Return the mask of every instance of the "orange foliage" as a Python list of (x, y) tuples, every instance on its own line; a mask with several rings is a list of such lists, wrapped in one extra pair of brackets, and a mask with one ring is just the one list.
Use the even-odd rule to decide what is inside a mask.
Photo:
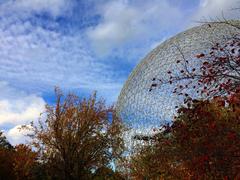
[(50, 177), (58, 179), (87, 179), (91, 178), (92, 174), (100, 168), (109, 166), (111, 162), (119, 160), (123, 152), (124, 144), (123, 145), (122, 132), (124, 127), (120, 120), (116, 118), (113, 107), (106, 107), (104, 100), (96, 100), (96, 94), (94, 94), (88, 99), (84, 98), (82, 99), (75, 95), (70, 94), (65, 97), (62, 94), (59, 89), (56, 89), (56, 104), (53, 106), (46, 106), (46, 118), (45, 122), (40, 120), (38, 125), (32, 124), (31, 128), (34, 132), (31, 137), (33, 138), (33, 144), (40, 154), (40, 159), (48, 166), (47, 170)]
[(217, 97), (209, 101), (207, 100), (203, 101), (197, 100), (192, 101), (190, 107), (183, 107), (178, 110), (178, 115), (171, 125), (164, 126), (161, 132), (155, 135), (155, 141), (153, 145), (140, 148), (137, 154), (132, 159), (131, 170), (133, 178), (138, 179), (150, 178), (151, 179), (225, 179), (232, 179), (240, 177), (240, 106), (239, 102), (240, 98), (240, 93), (230, 95), (229, 97)]
[(32, 151), (31, 148), (26, 145), (22, 144), (20, 144), (15, 147), (15, 152), (13, 158), (13, 167), (15, 174), (17, 178), (15, 178), (20, 180), (23, 179), (32, 179), (33, 177), (33, 173), (32, 175), (33, 168), (36, 163), (37, 153)]

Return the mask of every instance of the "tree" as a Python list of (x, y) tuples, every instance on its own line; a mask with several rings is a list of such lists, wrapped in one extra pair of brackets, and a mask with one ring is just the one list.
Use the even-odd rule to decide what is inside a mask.
[(14, 179), (15, 178), (13, 170), (13, 156), (14, 150), (12, 145), (8, 142), (6, 138), (3, 134), (4, 133), (0, 132), (0, 180), (10, 179)]
[(93, 172), (101, 168), (110, 166), (111, 163), (120, 159), (124, 149), (122, 134), (124, 127), (122, 123), (115, 115), (114, 108), (106, 106), (103, 100), (97, 100), (95, 92), (89, 99), (84, 98), (82, 99), (75, 95), (69, 93), (65, 98), (58, 88), (56, 91), (56, 103), (54, 106), (46, 105), (46, 120), (40, 119), (38, 124), (32, 124), (30, 130), (34, 131), (30, 136), (32, 137), (34, 146), (40, 154), (41, 161), (45, 163), (49, 174), (52, 178), (69, 180), (76, 179), (88, 179), (92, 176)]
[[(191, 62), (182, 55), (182, 59), (175, 62), (181, 67), (180, 70), (169, 70), (167, 73), (168, 77), (167, 80), (155, 78), (149, 90), (153, 90), (153, 88), (160, 87), (164, 84), (170, 84), (177, 83), (176, 87), (173, 93), (185, 96), (185, 99), (189, 99), (189, 97), (193, 95), (188, 93), (188, 89), (195, 89), (195, 93), (198, 94), (203, 95), (208, 98), (220, 95), (225, 95), (233, 93), (239, 91), (240, 83), (240, 36), (236, 34), (223, 44), (215, 43), (211, 49), (206, 52), (201, 53), (195, 55), (195, 59), (192, 59)], [(193, 61), (197, 61), (194, 64)], [(180, 53), (182, 51), (179, 49)]]
[(44, 176), (44, 171), (41, 171), (41, 175), (36, 172), (37, 171), (39, 172), (41, 164), (37, 161), (37, 153), (32, 151), (31, 147), (28, 146), (23, 144), (16, 145), (15, 147), (11, 145), (3, 134), (4, 133), (1, 133), (0, 140), (0, 180), (19, 180), (24, 179), (28, 180), (37, 179), (46, 179)]
[(105, 180), (103, 179), (112, 180), (124, 180), (123, 176), (119, 173), (118, 172), (114, 172), (111, 168), (104, 167), (97, 169), (97, 170), (94, 174), (92, 178), (94, 180)]
[(238, 179), (240, 176), (240, 131), (240, 93), (235, 93), (228, 97), (216, 97), (211, 100), (194, 100), (191, 102), (191, 106), (184, 106), (179, 109), (177, 117), (174, 120), (172, 124), (166, 125), (161, 129), (159, 133), (155, 135), (155, 142), (153, 145), (140, 148), (138, 153), (132, 158), (132, 174), (135, 176), (148, 178), (181, 179), (185, 178), (192, 179)]
[(31, 148), (26, 145), (22, 144), (20, 144), (14, 147), (15, 151), (13, 155), (13, 169), (17, 180), (26, 179), (34, 179), (38, 177), (34, 174), (34, 169), (37, 165), (38, 164), (37, 159), (38, 154), (37, 153), (32, 151)]
[[(179, 114), (170, 125), (165, 125), (161, 132), (155, 137), (156, 141), (153, 146), (140, 148), (139, 152), (147, 152), (140, 156), (136, 155), (133, 159), (137, 162), (144, 162), (144, 157), (150, 157), (152, 161), (161, 162), (161, 165), (157, 165), (157, 169), (149, 166), (147, 163), (143, 163), (143, 167), (133, 164), (137, 172), (142, 169), (150, 168), (151, 175), (161, 169), (161, 176), (166, 175), (179, 180), (179, 175), (183, 177), (187, 177), (195, 179), (228, 178), (239, 178), (239, 166), (240, 162), (239, 155), (239, 117), (240, 113), (239, 109), (240, 101), (240, 39), (239, 34), (234, 35), (223, 44), (215, 43), (212, 48), (196, 55), (194, 59), (186, 59), (179, 48), (179, 51), (183, 57), (175, 62), (182, 68), (167, 71), (168, 79), (154, 77), (149, 92), (165, 84), (175, 84), (176, 86), (173, 93), (184, 97), (184, 106), (178, 110)], [(235, 26), (230, 21), (220, 22)], [(197, 100), (193, 100), (195, 97), (204, 99)], [(147, 147), (152, 150), (146, 151)], [(148, 175), (143, 172), (143, 176)]]
[(0, 148), (8, 149), (12, 149), (13, 147), (7, 140), (5, 136), (2, 134), (4, 133), (0, 131)]

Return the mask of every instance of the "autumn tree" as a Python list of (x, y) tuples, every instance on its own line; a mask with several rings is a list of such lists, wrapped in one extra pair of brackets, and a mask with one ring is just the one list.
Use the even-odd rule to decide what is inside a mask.
[(30, 135), (34, 141), (32, 143), (39, 153), (41, 161), (47, 165), (48, 174), (49, 174), (51, 178), (70, 180), (75, 179), (89, 179), (95, 172), (104, 167), (108, 167), (116, 161), (120, 159), (124, 149), (122, 134), (124, 127), (121, 121), (115, 117), (114, 107), (106, 107), (104, 100), (98, 100), (95, 93), (87, 99), (88, 98), (81, 98), (73, 94), (69, 94), (65, 96), (61, 93), (59, 89), (56, 89), (56, 104), (52, 106), (47, 104), (46, 111), (43, 115), (38, 124), (34, 124), (29, 128), (34, 132)]
[[(195, 58), (188, 60), (182, 53), (182, 58), (175, 62), (180, 68), (180, 70), (171, 70), (167, 71), (168, 79), (163, 79), (155, 77), (151, 86), (149, 90), (154, 90), (155, 88), (159, 88), (164, 84), (177, 84), (173, 92), (173, 93), (184, 96), (187, 99), (194, 95), (188, 93), (188, 89), (194, 89), (196, 94), (209, 98), (220, 95), (225, 95), (230, 94), (239, 90), (240, 84), (240, 37), (237, 33), (230, 38), (223, 44), (215, 43), (212, 48), (201, 53), (195, 55)], [(180, 52), (181, 54), (181, 49), (178, 49)]]
[(14, 179), (15, 178), (13, 170), (13, 155), (14, 151), (13, 147), (8, 141), (4, 135), (3, 132), (0, 131), (0, 180), (10, 179)]
[[(194, 179), (239, 179), (239, 169), (240, 159), (239, 153), (240, 131), (239, 127), (240, 79), (240, 38), (239, 34), (235, 34), (223, 43), (216, 42), (211, 48), (199, 53), (192, 59), (187, 59), (178, 47), (177, 48), (182, 57), (175, 62), (178, 68), (174, 69), (169, 69), (166, 74), (167, 78), (163, 78), (162, 74), (153, 78), (152, 83), (149, 89), (150, 92), (167, 84), (176, 86), (173, 93), (184, 98), (184, 107), (175, 106), (178, 110), (178, 114), (170, 124), (164, 126), (156, 136), (145, 137), (146, 141), (151, 141), (155, 138), (156, 142), (151, 145), (143, 146), (138, 149), (136, 154), (132, 157), (131, 170), (131, 175), (136, 179), (142, 179), (146, 178), (155, 179), (181, 179), (185, 178)], [(225, 23), (239, 29), (240, 27), (229, 21), (219, 22), (220, 23)], [(204, 99), (196, 100), (195, 97)]]
[(24, 180), (46, 179), (44, 172), (45, 171), (40, 169), (42, 165), (37, 159), (37, 153), (33, 151), (30, 147), (24, 144), (19, 144), (15, 146), (13, 146), (9, 143), (7, 139), (3, 134), (4, 133), (0, 132), (0, 180), (19, 180), (26, 179)]
[(211, 179), (240, 179), (240, 130), (240, 93), (235, 93), (228, 97), (216, 97), (211, 100), (192, 100), (190, 106), (183, 106), (178, 110), (178, 114), (171, 124), (163, 126), (159, 133), (154, 136), (155, 142), (150, 146), (145, 146), (140, 149), (132, 159), (131, 169), (132, 175), (135, 179), (142, 179), (146, 178), (155, 179)]
[(15, 150), (13, 154), (13, 169), (16, 179), (19, 180), (26, 179), (24, 180), (37, 179), (37, 177), (35, 173), (34, 172), (35, 168), (38, 167), (38, 163), (37, 158), (38, 154), (36, 152), (32, 151), (31, 147), (28, 146), (24, 144), (18, 144), (20, 145), (16, 145), (14, 149)]

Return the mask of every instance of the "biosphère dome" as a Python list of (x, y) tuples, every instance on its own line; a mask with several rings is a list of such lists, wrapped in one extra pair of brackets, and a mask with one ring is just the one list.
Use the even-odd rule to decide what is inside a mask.
[(175, 106), (182, 103), (182, 99), (172, 93), (174, 88), (176, 87), (176, 84), (167, 84), (157, 88), (150, 92), (149, 89), (151, 87), (153, 78), (167, 78), (167, 71), (181, 69), (181, 65), (176, 63), (176, 62), (184, 57), (192, 65), (197, 65), (196, 54), (207, 53), (215, 43), (224, 43), (240, 32), (240, 21), (231, 21), (231, 24), (227, 23), (209, 23), (196, 27), (190, 29), (178, 34), (162, 43), (150, 52), (137, 66), (132, 72), (124, 85), (118, 98), (117, 104), (116, 106), (118, 114), (125, 122), (130, 123), (133, 127), (137, 128), (158, 126), (171, 120), (176, 112)]

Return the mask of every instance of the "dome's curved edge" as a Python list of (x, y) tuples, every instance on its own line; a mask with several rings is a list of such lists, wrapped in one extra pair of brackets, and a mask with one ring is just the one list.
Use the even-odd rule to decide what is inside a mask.
[(142, 59), (140, 61), (134, 68), (132, 72), (130, 74), (125, 82), (123, 87), (119, 95), (117, 100), (116, 107), (117, 116), (120, 117), (120, 113), (121, 109), (120, 110), (121, 102), (124, 99), (122, 98), (126, 93), (124, 92), (128, 90), (129, 84), (138, 72), (139, 71), (142, 69), (140, 68), (146, 65), (149, 61), (149, 57), (156, 51), (162, 47), (163, 47), (178, 36), (180, 36), (183, 34), (185, 34), (194, 30), (205, 27), (206, 28), (210, 28), (209, 25), (214, 26), (220, 24), (224, 24), (229, 26), (230, 27), (236, 27), (236, 26), (240, 28), (240, 21), (238, 20), (234, 20), (230, 21), (227, 21), (231, 23), (217, 22), (212, 22), (204, 24), (190, 28), (182, 32), (176, 34), (170, 38), (166, 40), (160, 44), (152, 50)]

